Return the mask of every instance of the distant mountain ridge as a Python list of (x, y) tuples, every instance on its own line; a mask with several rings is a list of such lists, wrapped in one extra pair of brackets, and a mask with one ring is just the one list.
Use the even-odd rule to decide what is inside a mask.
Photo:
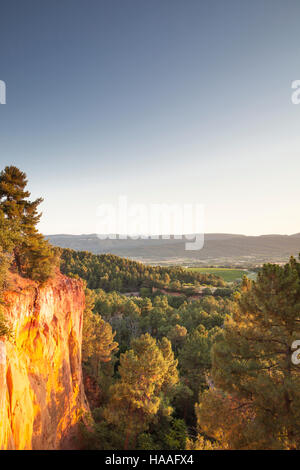
[(150, 262), (204, 263), (225, 264), (258, 264), (264, 262), (285, 262), (292, 254), (297, 258), (300, 251), (300, 233), (289, 235), (282, 235), (274, 234), (255, 236), (248, 236), (239, 234), (209, 233), (204, 235), (204, 247), (197, 251), (185, 251), (185, 239), (140, 239), (136, 240), (128, 239), (123, 240), (117, 239), (101, 239), (95, 234), (70, 235), (66, 234), (49, 235), (45, 237), (55, 246), (83, 251), (89, 251), (96, 254), (109, 253)]

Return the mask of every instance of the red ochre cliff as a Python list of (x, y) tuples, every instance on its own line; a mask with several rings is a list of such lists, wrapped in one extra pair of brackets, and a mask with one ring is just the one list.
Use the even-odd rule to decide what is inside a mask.
[(76, 448), (79, 419), (88, 409), (83, 387), (81, 363), (81, 348), (83, 313), (85, 304), (84, 290), (81, 282), (57, 273), (56, 277), (40, 287), (34, 282), (15, 277), (11, 279), (11, 289), (5, 293), (6, 315), (13, 326), (15, 335), (15, 343), (0, 338), (0, 449), (65, 449)]

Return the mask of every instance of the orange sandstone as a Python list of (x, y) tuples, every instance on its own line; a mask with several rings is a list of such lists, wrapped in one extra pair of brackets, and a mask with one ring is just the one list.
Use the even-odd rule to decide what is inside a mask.
[(85, 305), (84, 291), (81, 281), (68, 278), (58, 272), (55, 278), (49, 281), (43, 286), (39, 286), (34, 282), (22, 279), (16, 276), (10, 281), (13, 288), (5, 293), (6, 315), (14, 327), (15, 343), (0, 338), (0, 449), (63, 449), (76, 448), (77, 443), (78, 425), (80, 418), (88, 409), (83, 386), (81, 363), (81, 348), (83, 313)]

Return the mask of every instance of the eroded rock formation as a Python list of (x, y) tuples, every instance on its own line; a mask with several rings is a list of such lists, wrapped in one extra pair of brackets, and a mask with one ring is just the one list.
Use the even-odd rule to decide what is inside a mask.
[(11, 281), (12, 288), (5, 293), (5, 297), (7, 317), (13, 325), (15, 334), (15, 343), (0, 338), (0, 449), (62, 449), (75, 448), (77, 444), (78, 424), (80, 417), (88, 409), (83, 386), (81, 364), (81, 342), (83, 315), (85, 303), (83, 287), (80, 281), (68, 278), (58, 273), (56, 277), (41, 288), (34, 282), (15, 277)]

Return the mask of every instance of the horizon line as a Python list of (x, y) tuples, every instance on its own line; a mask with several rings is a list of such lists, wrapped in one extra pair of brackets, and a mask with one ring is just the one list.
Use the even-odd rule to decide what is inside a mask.
[[(139, 234), (135, 235), (123, 234), (99, 234), (95, 233), (52, 233), (42, 234), (46, 237), (55, 236), (97, 236), (95, 237), (104, 236), (108, 237), (111, 235), (118, 237), (122, 236), (130, 238), (134, 236), (141, 238), (148, 237), (144, 239), (148, 239), (151, 237), (164, 237), (168, 236), (170, 240), (176, 237), (184, 237), (188, 236), (188, 237), (200, 235), (196, 233), (188, 234), (175, 234), (170, 235), (166, 234)], [(275, 236), (285, 236), (289, 237), (299, 235), (300, 237), (300, 231), (293, 233), (289, 234), (283, 233), (266, 233), (255, 235), (244, 234), (240, 233), (222, 232), (204, 232), (204, 237), (207, 235), (228, 235), (246, 237), (252, 237)], [(117, 240), (122, 240), (122, 238), (114, 238)]]

